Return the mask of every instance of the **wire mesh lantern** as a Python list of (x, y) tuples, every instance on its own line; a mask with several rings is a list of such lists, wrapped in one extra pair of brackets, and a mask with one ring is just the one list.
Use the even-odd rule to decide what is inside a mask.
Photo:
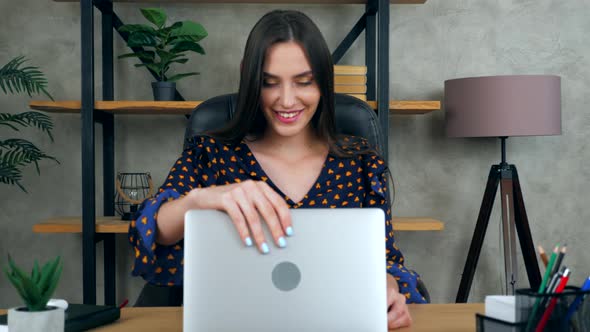
[(122, 217), (122, 220), (131, 220), (138, 209), (140, 204), (147, 198), (153, 196), (154, 190), (150, 173), (118, 173), (116, 181), (115, 208), (116, 212)]

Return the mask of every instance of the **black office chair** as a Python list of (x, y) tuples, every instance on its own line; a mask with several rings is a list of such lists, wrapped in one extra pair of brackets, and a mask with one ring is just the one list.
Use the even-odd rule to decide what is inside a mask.
[[(376, 114), (366, 103), (354, 97), (343, 94), (336, 94), (335, 98), (336, 112), (335, 120), (338, 133), (366, 138), (372, 146), (376, 147), (379, 151), (383, 151), (383, 137), (381, 133)], [(188, 123), (185, 134), (185, 141), (199, 134), (216, 129), (220, 129), (225, 124), (232, 118), (236, 110), (237, 94), (228, 94), (211, 98), (205, 101), (193, 110)]]
[[(347, 135), (362, 137), (368, 140), (369, 143), (379, 151), (383, 151), (384, 147), (384, 140), (388, 138), (382, 135), (376, 113), (368, 104), (357, 98), (344, 94), (335, 94), (335, 120), (337, 133)], [(229, 94), (219, 96), (206, 100), (193, 110), (188, 123), (185, 133), (185, 147), (189, 139), (197, 135), (215, 129), (219, 129), (229, 121), (233, 116), (236, 110), (237, 94)], [(423, 282), (419, 279), (418, 290), (429, 303), (430, 301), (430, 296)]]

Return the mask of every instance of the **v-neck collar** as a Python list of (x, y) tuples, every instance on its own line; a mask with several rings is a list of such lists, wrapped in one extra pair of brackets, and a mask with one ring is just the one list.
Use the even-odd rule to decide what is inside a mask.
[(256, 178), (260, 179), (268, 184), (288, 202), (292, 207), (298, 207), (304, 204), (310, 197), (314, 197), (316, 193), (321, 187), (320, 181), (324, 177), (330, 157), (330, 153), (327, 154), (322, 165), (322, 167), (318, 175), (313, 184), (299, 202), (295, 202), (278, 187), (272, 180), (264, 170), (254, 154), (244, 140), (241, 140), (240, 146), (245, 156), (253, 160), (254, 164), (247, 163), (247, 166), (254, 167), (256, 174)]

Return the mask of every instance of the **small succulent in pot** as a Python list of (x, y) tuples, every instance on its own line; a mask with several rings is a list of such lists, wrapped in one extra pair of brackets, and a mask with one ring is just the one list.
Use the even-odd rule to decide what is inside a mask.
[(16, 265), (10, 256), (8, 258), (9, 268), (4, 268), (5, 273), (12, 285), (13, 285), (24, 302), (28, 311), (34, 312), (47, 310), (47, 304), (54, 292), (58, 284), (63, 267), (59, 256), (53, 260), (48, 262), (41, 267), (36, 260), (34, 266), (30, 274), (26, 273)]

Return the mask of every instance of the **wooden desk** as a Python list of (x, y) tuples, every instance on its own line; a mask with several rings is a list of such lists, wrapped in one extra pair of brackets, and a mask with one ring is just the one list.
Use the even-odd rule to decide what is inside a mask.
[[(33, 232), (40, 233), (82, 233), (82, 224), (81, 217), (59, 217), (57, 218), (51, 218), (38, 223), (33, 226)], [(442, 231), (444, 228), (444, 223), (429, 217), (397, 217), (393, 216), (392, 221), (394, 231)], [(118, 216), (113, 217), (97, 217), (95, 223), (95, 229), (96, 233), (127, 234), (129, 226), (129, 221), (124, 221)]]
[[(475, 331), (475, 313), (479, 312), (484, 313), (484, 304), (429, 304), (427, 305), (410, 305), (410, 309), (414, 322), (412, 327), (396, 330), (400, 332), (443, 332), (447, 331), (451, 332), (471, 332)], [(123, 308), (121, 314), (121, 318), (116, 322), (112, 324), (104, 326), (93, 331), (115, 332), (116, 331), (140, 331), (145, 332), (154, 331), (182, 331), (182, 309), (178, 307), (169, 308)]]
[[(400, 332), (471, 332), (475, 331), (475, 313), (484, 313), (484, 304), (480, 303), (470, 304), (443, 304), (409, 305), (413, 321), (412, 327), (396, 330), (394, 330)], [(122, 308), (120, 319), (114, 323), (92, 330), (92, 331), (115, 332), (140, 331), (144, 332), (177, 331), (182, 331), (182, 308), (178, 307), (134, 308)], [(0, 309), (0, 314), (4, 314), (6, 311)]]

